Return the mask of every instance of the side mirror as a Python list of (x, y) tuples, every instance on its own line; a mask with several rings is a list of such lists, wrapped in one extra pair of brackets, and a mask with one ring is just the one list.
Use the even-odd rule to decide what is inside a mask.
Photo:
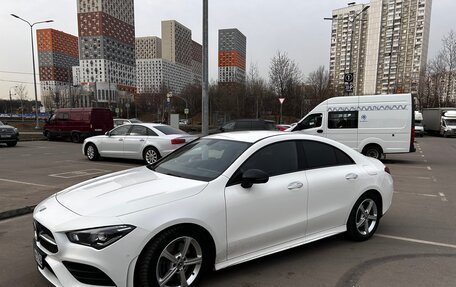
[(224, 126), (220, 126), (218, 129), (222, 132), (223, 132), (226, 130), (222, 127)]
[(261, 170), (257, 169), (249, 169), (242, 174), (241, 185), (244, 188), (249, 188), (253, 186), (253, 184), (257, 184), (266, 183), (268, 182), (269, 178), (268, 174)]
[(110, 134), (111, 136), (110, 131), (108, 131), (104, 134), (107, 136), (110, 136)]

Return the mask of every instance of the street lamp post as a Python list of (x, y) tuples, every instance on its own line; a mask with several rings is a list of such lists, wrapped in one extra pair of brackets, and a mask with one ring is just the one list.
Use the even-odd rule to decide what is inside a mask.
[(203, 70), (202, 93), (202, 136), (208, 135), (209, 117), (209, 103), (208, 80), (208, 0), (203, 0)]
[(26, 23), (30, 26), (31, 43), (32, 55), (33, 76), (34, 84), (35, 105), (35, 110), (36, 124), (35, 129), (39, 129), (38, 114), (38, 108), (37, 89), (36, 79), (35, 68), (35, 62), (34, 49), (33, 30), (33, 26), (38, 24), (55, 22), (53, 21), (55, 20), (50, 20), (42, 21), (31, 23), (28, 21), (14, 14), (10, 15)]

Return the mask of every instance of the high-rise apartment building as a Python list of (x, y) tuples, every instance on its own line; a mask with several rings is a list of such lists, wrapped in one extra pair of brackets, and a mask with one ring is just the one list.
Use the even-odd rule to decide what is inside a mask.
[(37, 37), (37, 42), (39, 65), (39, 73), (41, 85), (41, 96), (44, 106), (49, 108), (53, 108), (57, 106), (71, 106), (70, 99), (71, 90), (73, 85), (73, 78), (72, 67), (79, 63), (78, 42), (78, 37), (53, 29), (39, 29), (36, 31)]
[(77, 4), (78, 16), (79, 44), (80, 66), (80, 81), (83, 83), (93, 85), (97, 95), (96, 102), (108, 103), (117, 102), (120, 96), (130, 94), (136, 92), (135, 47), (134, 6), (134, 0), (78, 0)]
[(241, 83), (245, 81), (246, 72), (246, 36), (241, 33), (238, 29), (232, 28), (234, 29), (223, 29), (219, 30), (219, 51), (218, 56), (219, 78), (219, 83)]
[[(420, 73), (425, 67), (427, 60), (432, 0), (371, 0), (369, 4), (354, 5), (333, 11), (333, 18), (331, 38), (330, 73), (332, 82), (336, 88), (343, 87), (343, 74), (350, 71), (354, 73), (354, 94), (379, 94), (402, 93), (416, 93), (419, 85)], [(367, 6), (364, 12), (359, 14)]]
[(169, 20), (167, 21), (162, 21), (161, 25), (162, 29), (162, 55), (163, 59), (168, 60), (174, 63), (182, 64), (187, 66), (191, 66), (192, 57), (191, 53), (192, 49), (192, 35), (191, 30), (186, 27), (178, 22), (174, 20)]
[(362, 94), (363, 90), (364, 75), (366, 46), (367, 22), (367, 6), (363, 4), (359, 5), (351, 5), (347, 7), (334, 10), (333, 13), (331, 35), (330, 66), (330, 71), (331, 81), (338, 94), (344, 94), (344, 75), (352, 72), (354, 76), (354, 80), (353, 94)]
[(161, 93), (165, 90), (169, 90), (178, 95), (189, 85), (195, 83), (201, 83), (202, 79), (202, 46), (191, 40), (191, 31), (186, 27), (174, 20), (162, 21), (162, 39), (155, 37), (142, 37), (136, 38), (136, 59), (137, 83), (138, 93), (150, 93), (152, 94)]

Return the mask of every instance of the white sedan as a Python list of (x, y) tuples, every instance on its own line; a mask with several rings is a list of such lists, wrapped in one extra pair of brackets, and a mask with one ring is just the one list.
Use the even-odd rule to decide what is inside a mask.
[(35, 258), (40, 272), (56, 286), (196, 286), (203, 273), (210, 269), (220, 269), (340, 233), (345, 232), (352, 240), (360, 241), (369, 239), (377, 229), (380, 219), (391, 206), (393, 191), (393, 181), (388, 168), (376, 159), (368, 158), (344, 145), (325, 138), (300, 134), (269, 131), (253, 131), (216, 134), (193, 141), (155, 164), (136, 168), (96, 178), (66, 189), (46, 199), (36, 207), (33, 214), (35, 230)]
[(82, 147), (82, 152), (90, 160), (97, 160), (101, 157), (134, 159), (143, 160), (150, 164), (155, 162), (161, 158), (167, 155), (176, 149), (198, 137), (187, 134), (183, 131), (164, 124), (144, 123), (136, 123), (134, 124), (127, 124), (117, 127), (103, 135), (90, 137), (85, 140)]

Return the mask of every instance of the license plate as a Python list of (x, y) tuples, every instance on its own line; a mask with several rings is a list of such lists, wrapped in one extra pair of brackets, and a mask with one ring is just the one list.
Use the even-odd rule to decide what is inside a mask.
[(39, 268), (43, 269), (44, 267), (44, 262), (45, 254), (39, 250), (35, 242), (34, 247), (34, 254), (35, 260)]
[(1, 135), (1, 138), (9, 138), (12, 136), (10, 135)]

